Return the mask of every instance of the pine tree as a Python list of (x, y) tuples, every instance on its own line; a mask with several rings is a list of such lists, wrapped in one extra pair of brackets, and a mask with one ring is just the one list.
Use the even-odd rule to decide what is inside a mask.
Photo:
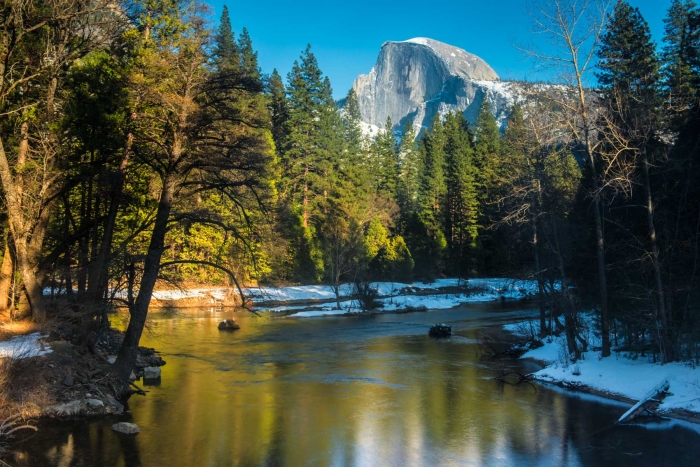
[(461, 278), (465, 273), (472, 272), (475, 265), (473, 261), (468, 261), (469, 254), (474, 254), (477, 244), (479, 213), (479, 204), (477, 194), (471, 137), (466, 124), (462, 116), (454, 113), (450, 113), (446, 116), (444, 125), (446, 136), (445, 152), (446, 158), (446, 171), (445, 175), (446, 183), (445, 208), (445, 233), (449, 250), (450, 272)]
[(272, 135), (279, 155), (285, 151), (284, 145), (288, 130), (287, 126), (289, 117), (289, 111), (285, 87), (281, 77), (275, 68), (267, 80), (268, 108), (270, 115), (272, 126)]
[(419, 201), (421, 219), (430, 230), (437, 231), (441, 229), (442, 223), (442, 208), (445, 204), (444, 199), (447, 189), (445, 181), (445, 130), (438, 114), (431, 125), (431, 131), (425, 134), (421, 141), (424, 160)]
[(422, 266), (422, 272), (425, 278), (432, 278), (442, 273), (443, 267), (443, 258), (447, 244), (443, 230), (445, 198), (447, 191), (445, 176), (445, 131), (439, 115), (435, 115), (430, 132), (424, 133), (420, 143), (421, 156), (423, 161), (418, 200), (419, 212), (408, 219), (404, 232), (404, 236), (416, 263)]
[(602, 39), (598, 54), (599, 60), (597, 77), (606, 94), (606, 99), (610, 102), (614, 101), (620, 120), (629, 122), (643, 117), (648, 118), (656, 115), (655, 107), (659, 105), (657, 90), (659, 63), (648, 26), (637, 8), (633, 8), (624, 1), (620, 0), (616, 5), (605, 34)]
[(255, 79), (260, 79), (261, 73), (258, 63), (258, 56), (252, 45), (252, 41), (246, 28), (244, 27), (239, 37), (237, 46), (240, 56), (240, 70), (248, 76)]
[(235, 35), (232, 29), (228, 7), (224, 4), (222, 11), (220, 22), (217, 32), (214, 38), (214, 49), (213, 53), (214, 59), (220, 67), (224, 63), (230, 67), (237, 67), (239, 63), (239, 50), (235, 40)]
[(662, 53), (664, 83), (670, 102), (672, 110), (681, 113), (681, 118), (690, 104), (700, 83), (700, 20), (700, 13), (695, 2), (691, 0), (673, 0), (665, 19), (664, 17), (665, 28), (664, 45)]
[(417, 144), (412, 122), (407, 121), (403, 131), (399, 152), (399, 164), (397, 186), (397, 202), (399, 205), (403, 222), (405, 222), (413, 213), (417, 213), (419, 209), (419, 196), (421, 176), (423, 169), (423, 162), (420, 150)]
[(345, 142), (345, 148), (338, 163), (338, 170), (342, 176), (339, 182), (343, 184), (348, 197), (365, 205), (369, 205), (369, 197), (371, 193), (371, 175), (367, 161), (367, 149), (369, 144), (362, 132), (360, 111), (354, 89), (349, 89), (342, 112), (342, 119)]
[(314, 173), (318, 172), (319, 155), (317, 148), (318, 124), (324, 97), (322, 73), (309, 45), (302, 54), (300, 63), (296, 60), (288, 76), (287, 90), (289, 110), (288, 133), (284, 145), (286, 151), (283, 157), (283, 177), (284, 190), (291, 203), (299, 204), (304, 226), (308, 228), (312, 205), (318, 192), (313, 185)]
[(499, 175), (500, 139), (500, 131), (492, 111), (490, 103), (485, 99), (484, 100), (477, 117), (475, 133), (475, 164), (479, 170), (480, 174), (480, 182), (484, 187), (494, 186), (495, 182)]
[(474, 165), (476, 172), (476, 181), (478, 189), (480, 219), (478, 223), (479, 253), (479, 259), (477, 269), (480, 273), (497, 273), (502, 266), (497, 254), (501, 251), (496, 232), (491, 228), (496, 222), (498, 206), (497, 205), (500, 194), (498, 190), (503, 174), (501, 151), (501, 134), (488, 100), (484, 100), (478, 115), (475, 130)]
[(359, 155), (362, 151), (363, 141), (363, 137), (361, 123), (361, 115), (355, 90), (352, 87), (348, 92), (343, 109), (343, 121), (345, 126), (346, 138), (348, 145), (348, 150), (353, 154)]
[(398, 157), (395, 137), (392, 130), (393, 126), (390, 117), (387, 117), (384, 130), (380, 133), (372, 143), (370, 149), (370, 173), (372, 177), (372, 186), (375, 192), (384, 199), (395, 201), (396, 195), (396, 186), (398, 162)]
[[(612, 154), (607, 157), (608, 165), (605, 172), (613, 183), (623, 179), (623, 189), (631, 197), (638, 198), (632, 204), (645, 206), (639, 221), (646, 220), (646, 228), (636, 229), (648, 251), (643, 255), (650, 263), (653, 273), (648, 276), (656, 291), (651, 307), (657, 310), (658, 323), (662, 338), (663, 360), (672, 359), (673, 345), (670, 341), (672, 332), (668, 315), (663, 261), (656, 228), (655, 208), (658, 196), (652, 183), (654, 175), (656, 141), (659, 130), (659, 116), (661, 105), (658, 92), (659, 64), (648, 26), (637, 9), (621, 0), (616, 4), (598, 53), (598, 79), (603, 89), (606, 119), (601, 133), (607, 146), (601, 149)], [(604, 351), (610, 346), (607, 336), (606, 323), (603, 322), (604, 337), (603, 342)], [(642, 186), (642, 190), (625, 190), (624, 185), (629, 183)]]

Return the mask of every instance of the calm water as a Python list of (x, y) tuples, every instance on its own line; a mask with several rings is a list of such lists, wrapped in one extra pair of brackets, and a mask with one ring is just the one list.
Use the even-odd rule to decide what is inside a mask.
[[(516, 362), (481, 359), (475, 339), (482, 327), (520, 318), (528, 311), (487, 303), (450, 310), (384, 316), (301, 319), (235, 314), (242, 329), (231, 334), (217, 331), (218, 321), (235, 313), (189, 312), (177, 314), (154, 314), (145, 345), (158, 347), (167, 361), (160, 386), (148, 388), (148, 397), (132, 396), (128, 415), (97, 420), (43, 424), (38, 434), (20, 444), (12, 466), (462, 466), (479, 465), (508, 466), (662, 466), (698, 465), (700, 454), (700, 430), (676, 423), (650, 426), (614, 426), (614, 422), (626, 407), (539, 386), (500, 386), (491, 379), (504, 364), (527, 372)], [(447, 340), (432, 340), (426, 335), (430, 323), (443, 322), (453, 325), (457, 336)], [(134, 421), (143, 431), (135, 437), (118, 436), (109, 429), (115, 421)]]

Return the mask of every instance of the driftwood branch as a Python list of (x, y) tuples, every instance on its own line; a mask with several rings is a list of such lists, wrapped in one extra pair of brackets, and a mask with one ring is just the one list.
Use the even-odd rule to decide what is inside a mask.
[(656, 410), (663, 400), (669, 393), (670, 384), (667, 378), (664, 380), (647, 393), (646, 396), (621, 416), (617, 423), (627, 423), (632, 421), (645, 412), (655, 415), (654, 410)]

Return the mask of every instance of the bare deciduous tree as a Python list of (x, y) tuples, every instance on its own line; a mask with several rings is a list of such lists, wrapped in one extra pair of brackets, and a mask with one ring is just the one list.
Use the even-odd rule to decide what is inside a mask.
[(613, 0), (529, 0), (528, 7), (534, 34), (545, 37), (546, 45), (539, 47), (518, 47), (535, 61), (538, 66), (557, 70), (564, 85), (559, 93), (551, 91), (545, 94), (560, 105), (567, 117), (563, 123), (575, 142), (581, 146), (595, 179), (596, 188), (592, 194), (596, 233), (602, 334), (602, 357), (610, 356), (608, 297), (605, 257), (605, 242), (600, 192), (599, 157), (596, 152), (597, 140), (595, 125), (595, 113), (592, 108), (593, 101), (587, 88), (588, 78), (597, 47), (604, 31), (608, 13)]

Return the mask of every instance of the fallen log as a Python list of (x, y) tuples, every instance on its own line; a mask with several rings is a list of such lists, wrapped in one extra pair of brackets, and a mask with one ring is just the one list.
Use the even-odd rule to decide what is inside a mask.
[(627, 423), (632, 421), (644, 412), (652, 413), (661, 403), (665, 397), (669, 394), (670, 384), (667, 378), (664, 380), (647, 393), (641, 400), (620, 417), (617, 423)]

